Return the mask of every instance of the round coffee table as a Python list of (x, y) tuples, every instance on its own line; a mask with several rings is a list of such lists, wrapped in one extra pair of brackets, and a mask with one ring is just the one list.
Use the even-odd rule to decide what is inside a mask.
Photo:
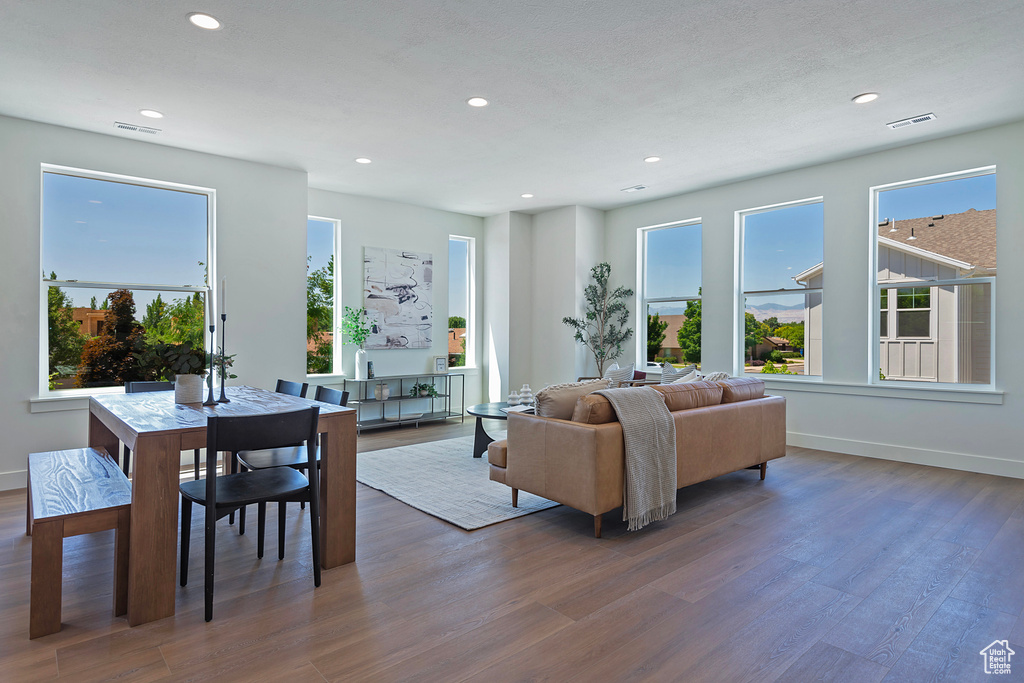
[(488, 445), (495, 440), (487, 434), (483, 427), (483, 419), (490, 419), (507, 420), (507, 414), (500, 409), (509, 407), (507, 402), (494, 402), (474, 405), (465, 409), (468, 414), (476, 417), (476, 424), (473, 453), (473, 458), (480, 458), (486, 452)]

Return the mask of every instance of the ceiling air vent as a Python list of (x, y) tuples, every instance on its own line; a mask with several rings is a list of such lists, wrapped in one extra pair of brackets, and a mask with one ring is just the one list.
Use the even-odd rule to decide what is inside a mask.
[(160, 133), (162, 129), (158, 129), (150, 127), (136, 125), (122, 122), (115, 122), (114, 125), (117, 129), (133, 132), (152, 134), (154, 135)]
[(918, 124), (937, 119), (935, 113), (929, 113), (886, 124), (890, 129), (896, 129)]
[(643, 190), (648, 189), (646, 185), (635, 185), (635, 186), (624, 188), (620, 191), (627, 192), (635, 192)]

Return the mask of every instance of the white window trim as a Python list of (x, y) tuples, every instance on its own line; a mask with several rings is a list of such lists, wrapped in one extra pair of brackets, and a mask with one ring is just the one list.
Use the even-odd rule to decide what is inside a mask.
[[(893, 386), (924, 384), (924, 383), (887, 380), (879, 380), (878, 373), (881, 366), (880, 349), (880, 289), (892, 289), (896, 282), (878, 280), (878, 197), (881, 192), (894, 189), (899, 189), (994, 174), (998, 168), (994, 165), (976, 168), (869, 187), (869, 235), (868, 282), (872, 284), (868, 289), (868, 333), (869, 365), (867, 371), (867, 384), (878, 388)], [(996, 287), (995, 278), (967, 278), (969, 279), (927, 280), (927, 286), (944, 286), (962, 284), (982, 284), (987, 282), (991, 285), (990, 308), (990, 317), (992, 328), (990, 336), (990, 381), (986, 384), (971, 384), (936, 382), (926, 382), (931, 390), (971, 393), (999, 393), (996, 388), (997, 367), (996, 346)], [(889, 320), (890, 327), (894, 324), (895, 320)]]
[[(769, 378), (784, 382), (821, 382), (826, 370), (823, 356), (821, 375), (762, 375), (755, 373), (745, 374), (745, 347), (744, 343), (745, 321), (745, 299), (748, 294), (757, 295), (768, 294), (768, 291), (760, 290), (745, 291), (743, 277), (745, 258), (744, 250), (745, 218), (750, 215), (781, 209), (816, 204), (824, 204), (824, 195), (810, 198), (784, 202), (741, 210), (735, 212), (734, 233), (736, 252), (734, 263), (734, 281), (735, 301), (733, 338), (734, 352), (734, 376), (741, 377), (756, 376), (761, 379)], [(825, 297), (824, 288), (801, 288), (796, 287), (777, 290), (779, 294), (803, 294), (820, 292), (822, 297), (822, 326), (824, 331), (825, 308), (824, 303)], [(809, 325), (805, 320), (805, 350)], [(824, 242), (824, 224), (823, 227), (823, 244)]]
[(342, 370), (342, 353), (344, 342), (340, 327), (342, 312), (340, 305), (342, 301), (341, 266), (341, 223), (340, 219), (309, 215), (306, 221), (313, 220), (333, 224), (333, 248), (334, 264), (333, 283), (333, 317), (332, 324), (334, 333), (332, 355), (332, 372), (321, 374), (306, 374), (307, 379), (314, 379), (322, 382), (334, 379), (342, 380), (346, 378)]
[[(636, 269), (636, 286), (634, 291), (639, 292), (637, 309), (634, 318), (635, 329), (639, 331), (635, 336), (635, 365), (636, 369), (647, 368), (647, 315), (648, 305), (652, 303), (702, 301), (701, 291), (703, 283), (703, 217), (695, 217), (687, 219), (652, 225), (637, 228)], [(652, 231), (697, 225), (701, 226), (701, 286), (692, 295), (684, 294), (666, 297), (646, 297), (646, 280), (647, 237)]]
[[(467, 288), (468, 300), (467, 305), (468, 311), (466, 337), (465, 365), (449, 369), (449, 371), (474, 370), (478, 368), (476, 345), (478, 326), (477, 320), (476, 275), (476, 238), (469, 236), (450, 234), (449, 241), (455, 240), (467, 242)], [(446, 333), (445, 350), (445, 355), (448, 356)], [(449, 263), (449, 273), (451, 265)]]
[[(104, 282), (82, 282), (54, 281), (44, 278), (40, 279), (39, 326), (38, 395), (30, 400), (31, 412), (46, 412), (50, 410), (75, 409), (88, 406), (83, 400), (93, 395), (124, 392), (122, 387), (87, 388), (64, 390), (49, 390), (48, 347), (42, 343), (48, 339), (47, 298), (49, 287), (56, 282), (62, 287), (84, 286), (112, 288), (143, 289), (153, 291), (168, 291), (207, 292), (206, 329), (219, 312), (220, 301), (210, 293), (209, 283), (218, 282), (216, 239), (216, 189), (60, 165), (42, 163), (40, 167), (39, 186), (39, 272), (44, 272), (43, 234), (44, 182), (46, 173), (50, 173), (203, 195), (207, 197), (207, 288), (162, 286)], [(71, 401), (67, 408), (53, 407), (44, 410), (44, 406)]]

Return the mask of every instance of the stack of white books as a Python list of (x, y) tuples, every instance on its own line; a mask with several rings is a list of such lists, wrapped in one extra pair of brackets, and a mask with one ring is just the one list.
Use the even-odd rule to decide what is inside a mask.
[(511, 412), (524, 413), (534, 413), (534, 405), (526, 405), (520, 404), (518, 405), (505, 407), (501, 408), (501, 411), (507, 413)]

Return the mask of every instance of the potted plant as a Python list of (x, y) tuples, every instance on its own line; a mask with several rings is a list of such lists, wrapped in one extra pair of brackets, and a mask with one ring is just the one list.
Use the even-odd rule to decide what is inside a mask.
[(437, 388), (432, 383), (415, 383), (410, 392), (410, 397), (427, 397), (434, 398), (438, 396)]
[(586, 307), (583, 318), (564, 317), (562, 322), (573, 330), (575, 340), (589, 349), (593, 354), (598, 370), (598, 375), (603, 376), (606, 362), (614, 360), (622, 355), (622, 344), (632, 336), (633, 330), (625, 326), (629, 319), (629, 313), (626, 301), (634, 294), (632, 289), (620, 286), (613, 290), (609, 288), (609, 283), (611, 268), (608, 263), (601, 263), (591, 268), (591, 275), (595, 282), (586, 286), (584, 292)]
[(355, 359), (355, 380), (362, 380), (368, 379), (367, 359), (366, 352), (363, 347), (372, 329), (366, 318), (366, 309), (363, 307), (356, 309), (346, 306), (342, 318), (342, 329), (344, 334), (349, 342), (358, 346)]
[(175, 387), (175, 403), (202, 403), (203, 379), (207, 374), (206, 355), (202, 349), (194, 347), (188, 342), (178, 344), (166, 345), (162, 354), (168, 373), (174, 375)]

